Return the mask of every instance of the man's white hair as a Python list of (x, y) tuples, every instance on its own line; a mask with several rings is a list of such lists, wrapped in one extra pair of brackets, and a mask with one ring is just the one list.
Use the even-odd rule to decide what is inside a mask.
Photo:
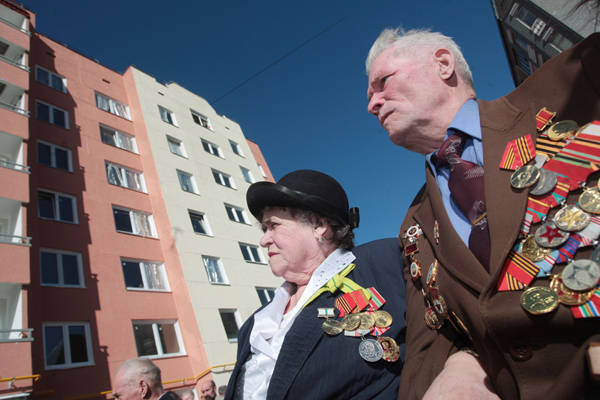
[(427, 29), (416, 29), (405, 31), (403, 28), (399, 27), (395, 29), (384, 29), (372, 45), (366, 60), (366, 70), (367, 76), (369, 76), (373, 62), (384, 51), (391, 47), (396, 49), (396, 54), (411, 54), (418, 55), (420, 50), (425, 49), (445, 48), (453, 54), (455, 59), (457, 73), (461, 78), (469, 87), (473, 88), (473, 80), (471, 71), (459, 47), (453, 39), (438, 32), (432, 32)]
[(117, 373), (122, 373), (129, 385), (132, 384), (136, 384), (138, 379), (143, 379), (149, 386), (155, 390), (158, 389), (162, 389), (161, 372), (159, 368), (151, 361), (147, 359), (141, 359), (134, 358), (125, 361), (119, 368)]

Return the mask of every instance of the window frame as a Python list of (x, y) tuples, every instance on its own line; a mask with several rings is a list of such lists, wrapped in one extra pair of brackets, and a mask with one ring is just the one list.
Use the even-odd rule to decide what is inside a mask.
[[(222, 285), (226, 286), (231, 284), (226, 273), (223, 263), (219, 257), (210, 256), (206, 255), (202, 255), (202, 261), (204, 265), (206, 274), (208, 280), (211, 285)], [(211, 277), (211, 273), (209, 270), (209, 266), (207, 261), (214, 260), (216, 264), (216, 268), (218, 269), (218, 273), (222, 276), (222, 281), (214, 280)]]
[[(100, 134), (101, 142), (109, 146), (118, 148), (135, 154), (139, 154), (137, 143), (135, 136), (123, 132), (104, 124), (99, 124), (99, 130)], [(114, 145), (104, 140), (103, 129), (113, 134)], [(123, 145), (127, 140), (131, 145), (131, 149)]]
[(242, 150), (240, 144), (230, 139), (228, 139), (231, 148), (233, 153), (241, 157), (245, 158), (245, 155)]
[[(194, 233), (199, 235), (208, 236), (213, 236), (206, 214), (202, 212), (190, 209), (188, 209), (188, 213), (192, 227)], [(199, 216), (199, 222), (205, 232), (206, 233), (196, 231), (194, 227), (193, 216)]]
[[(52, 88), (62, 93), (67, 93), (67, 79), (63, 76), (51, 71), (50, 70), (39, 65), (35, 65), (35, 80), (40, 83)], [(45, 82), (40, 79), (39, 72), (41, 70), (48, 74), (48, 82)], [(60, 89), (55, 87), (53, 84), (53, 78), (59, 79), (62, 85)]]
[[(190, 109), (193, 121), (198, 125), (199, 125), (211, 131), (214, 131), (212, 124), (209, 118), (202, 114), (192, 109)], [(206, 123), (201, 123), (204, 122)]]
[[(55, 221), (73, 224), (78, 224), (78, 218), (77, 201), (76, 197), (68, 194), (45, 189), (38, 188), (37, 192), (38, 194), (37, 200), (38, 204), (38, 218)], [(45, 217), (41, 215), (40, 210), (40, 203), (39, 198), (40, 192), (52, 195), (54, 198), (53, 202), (54, 208), (54, 218)], [(59, 195), (66, 198), (70, 198), (73, 212), (73, 221), (61, 219), (60, 213), (60, 206), (58, 200)]]
[[(180, 187), (182, 191), (189, 193), (195, 194), (199, 195), (199, 191), (193, 175), (185, 171), (180, 170), (176, 169), (177, 176)], [(189, 183), (191, 186), (191, 190), (187, 190), (184, 186), (183, 182), (182, 181), (182, 177), (187, 177), (185, 178), (189, 179)]]
[[(44, 248), (40, 248), (40, 286), (51, 287), (80, 288), (85, 288), (85, 281), (83, 273), (82, 257), (81, 253), (63, 250)], [(43, 280), (43, 268), (42, 262), (43, 260), (42, 253), (49, 253), (56, 255), (57, 259), (57, 267), (58, 283), (45, 283)], [(79, 280), (79, 284), (76, 285), (64, 283), (64, 271), (62, 255), (68, 255), (75, 256), (77, 263), (77, 271)]]
[(251, 184), (256, 182), (251, 170), (240, 165), (240, 169), (243, 177), (246, 182)]
[[(166, 135), (167, 142), (169, 149), (171, 153), (186, 159), (188, 158), (188, 156), (184, 146), (183, 141), (172, 136), (168, 135)], [(174, 151), (172, 145), (177, 146), (176, 149), (179, 151)]]
[[(37, 140), (36, 146), (37, 160), (38, 164), (65, 171), (69, 172), (73, 172), (72, 153), (70, 149), (51, 143), (41, 140)], [(56, 161), (56, 149), (64, 150), (67, 154), (67, 170), (57, 166)], [(46, 164), (40, 161), (40, 144), (50, 147), (50, 164)]]
[[(129, 220), (132, 227), (132, 232), (118, 229), (117, 225), (117, 221), (115, 219), (115, 228), (118, 233), (129, 234), (147, 238), (151, 238), (158, 239), (156, 227), (152, 214), (139, 210), (113, 205), (112, 204), (113, 216), (113, 220), (115, 215), (115, 210), (123, 211), (124, 212), (128, 212), (129, 216)], [(138, 214), (147, 218), (147, 223), (150, 230), (150, 235), (146, 235), (142, 233), (134, 232), (136, 226), (135, 221), (131, 215)]]
[[(40, 121), (46, 122), (51, 124), (62, 128), (68, 130), (70, 129), (69, 112), (59, 107), (53, 105), (49, 103), (36, 99), (35, 101), (35, 105), (36, 119)], [(38, 105), (43, 105), (48, 107), (48, 112), (49, 116), (47, 120), (39, 118), (39, 114)], [(54, 111), (59, 111), (64, 113), (65, 126), (56, 123), (54, 116)]]
[[(143, 172), (135, 170), (107, 160), (105, 160), (105, 169), (107, 181), (110, 185), (116, 186), (136, 191), (138, 192), (147, 193), (147, 188)], [(109, 170), (112, 167), (117, 171), (119, 178), (120, 183), (112, 182), (110, 177)], [(136, 188), (135, 185), (131, 186), (130, 183), (130, 173), (134, 180), (138, 179), (140, 188)]]
[[(267, 304), (272, 301), (275, 295), (276, 288), (266, 287), (255, 287), (258, 296), (262, 306), (266, 305)], [(261, 291), (265, 297), (267, 301), (263, 303), (263, 302), (260, 295)], [(268, 291), (272, 291), (273, 293), (272, 294)]]
[(220, 146), (209, 141), (205, 139), (201, 138), (201, 143), (204, 150), (206, 152), (212, 155), (223, 159), (225, 158), (222, 151), (221, 150)]
[[(170, 357), (186, 355), (186, 353), (183, 340), (179, 326), (179, 322), (176, 320), (170, 320), (132, 320), (132, 332), (138, 358), (153, 359), (166, 358)], [(139, 353), (135, 330), (135, 325), (152, 325), (153, 338), (157, 354), (151, 355), (139, 355)], [(165, 353), (160, 340), (160, 336), (158, 328), (159, 323), (161, 325), (173, 325), (176, 340), (180, 351), (176, 353)]]
[[(131, 115), (130, 109), (128, 105), (117, 100), (98, 91), (94, 91), (94, 97), (97, 108), (103, 111), (107, 112), (111, 114), (130, 121), (132, 120)], [(102, 107), (98, 100), (100, 96), (102, 98), (107, 102), (108, 109)], [(124, 112), (122, 116), (119, 112), (119, 106), (123, 108)]]
[[(120, 261), (123, 274), (123, 278), (125, 289), (129, 291), (159, 292), (169, 292), (171, 291), (169, 282), (164, 263), (155, 261), (151, 261), (129, 258), (125, 257), (121, 257)], [(123, 263), (133, 263), (138, 264), (141, 280), (142, 278), (142, 287), (127, 286), (127, 282)], [(159, 269), (159, 273), (164, 284), (165, 288), (155, 288), (149, 287), (147, 273), (145, 266), (151, 264), (157, 265)]]
[[(74, 368), (95, 365), (92, 344), (92, 339), (89, 322), (46, 322), (42, 323), (44, 358), (44, 366), (45, 370), (53, 370)], [(62, 327), (62, 333), (63, 347), (65, 362), (64, 364), (60, 364), (48, 365), (47, 354), (48, 349), (46, 327)], [(70, 340), (68, 340), (69, 334), (68, 328), (72, 326), (83, 326), (84, 330), (84, 334), (86, 341), (86, 348), (88, 361), (75, 363), (71, 362), (72, 357)]]
[[(265, 260), (264, 262), (264, 257), (261, 253), (259, 246), (254, 245), (247, 243), (242, 242), (238, 242), (240, 249), (241, 252), (244, 260), (249, 263), (262, 264), (266, 264)], [(255, 260), (255, 254), (253, 254), (253, 252), (248, 250), (249, 249), (255, 249), (259, 260)], [(247, 248), (247, 254), (252, 257), (249, 258), (251, 259), (246, 258), (243, 248), (245, 247)]]
[[(238, 309), (223, 309), (219, 308), (218, 310), (224, 330), (227, 338), (228, 342), (233, 343), (237, 343), (238, 341), (239, 330), (242, 324), (241, 325), (241, 320)], [(229, 332), (228, 334), (227, 329), (223, 320), (223, 314), (227, 314), (225, 313), (231, 313), (233, 316), (237, 326), (237, 331), (235, 335), (235, 337), (230, 337)]]
[[(161, 105), (158, 105), (160, 119), (164, 122), (170, 125), (178, 127), (177, 118), (176, 120), (175, 114), (174, 112)], [(163, 111), (165, 116), (163, 118)]]
[(257, 164), (260, 172), (263, 177), (263, 178), (267, 178), (268, 177), (266, 173), (266, 172), (261, 164)]
[[(250, 221), (246, 212), (243, 208), (232, 205), (228, 203), (224, 203), (227, 215), (230, 221), (247, 225), (250, 225)], [(233, 214), (234, 218), (231, 218)], [(239, 220), (241, 214), (241, 220)], [(231, 213), (230, 211), (231, 208)]]
[[(219, 184), (219, 185), (233, 189), (237, 189), (237, 188), (234, 181), (232, 176), (221, 171), (211, 168), (211, 170), (215, 183)], [(230, 184), (226, 184), (227, 181)], [(226, 177), (228, 179), (223, 179)], [(218, 176), (219, 178), (216, 177)]]

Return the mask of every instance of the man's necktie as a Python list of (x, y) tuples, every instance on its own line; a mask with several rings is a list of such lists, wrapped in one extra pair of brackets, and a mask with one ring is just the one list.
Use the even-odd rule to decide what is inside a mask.
[(450, 171), (448, 184), (451, 195), (455, 202), (471, 224), (472, 229), (468, 241), (469, 248), (486, 269), (489, 270), (490, 244), (489, 232), (486, 214), (484, 187), (484, 170), (482, 166), (462, 159), (461, 156), (466, 138), (464, 134), (457, 133), (450, 136), (446, 139), (438, 151), (435, 163), (436, 168), (448, 167)]

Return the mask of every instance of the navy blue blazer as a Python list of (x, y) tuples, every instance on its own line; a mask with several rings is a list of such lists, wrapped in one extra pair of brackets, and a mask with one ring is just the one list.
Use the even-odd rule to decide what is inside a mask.
[[(400, 248), (396, 239), (377, 240), (357, 247), (352, 250), (356, 257), (356, 268), (347, 276), (363, 287), (375, 287), (386, 300), (381, 309), (390, 313), (394, 321), (385, 335), (394, 338), (401, 347), (401, 359), (393, 364), (382, 360), (372, 363), (367, 362), (360, 357), (358, 350), (361, 339), (340, 335), (331, 337), (324, 333), (321, 327), (323, 319), (317, 317), (319, 307), (333, 307), (338, 294), (324, 293), (306, 307), (299, 313), (285, 338), (268, 388), (267, 399), (397, 399), (399, 380), (404, 358), (405, 324), (405, 285), (402, 274), (403, 263)], [(243, 365), (251, 354), (249, 340), (254, 321), (254, 313), (244, 324), (239, 332), (237, 358), (227, 389), (225, 400), (234, 399), (237, 381)]]

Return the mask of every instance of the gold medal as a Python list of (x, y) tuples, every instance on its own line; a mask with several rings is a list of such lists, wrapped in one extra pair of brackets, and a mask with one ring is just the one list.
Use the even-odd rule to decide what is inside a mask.
[(438, 316), (434, 310), (432, 306), (427, 306), (425, 310), (424, 318), (427, 326), (432, 330), (436, 330), (440, 329), (443, 324), (443, 322)]
[(555, 123), (547, 129), (547, 133), (549, 138), (554, 141), (565, 140), (572, 136), (578, 128), (577, 122), (572, 120), (564, 120)]
[(375, 322), (375, 326), (380, 327), (387, 327), (391, 325), (392, 323), (392, 315), (387, 312), (383, 310), (378, 310), (373, 313), (374, 320)]
[(560, 303), (571, 306), (578, 306), (583, 304), (587, 302), (591, 297), (595, 290), (595, 288), (587, 292), (576, 292), (569, 289), (564, 285), (560, 276), (554, 274), (550, 283), (550, 287), (553, 291), (557, 293), (558, 297)]
[(434, 259), (434, 260), (430, 265), (427, 275), (426, 279), (426, 283), (428, 288), (435, 287), (437, 286), (436, 281), (437, 275), (438, 263), (437, 259)]
[(323, 331), (327, 334), (331, 336), (335, 336), (341, 333), (344, 329), (341, 322), (339, 320), (331, 319), (327, 319), (323, 322), (322, 327)]
[(420, 263), (416, 260), (412, 260), (410, 266), (410, 271), (411, 279), (414, 281), (418, 280), (422, 275), (422, 271)]
[(351, 331), (357, 330), (361, 323), (361, 319), (359, 315), (357, 314), (347, 314), (342, 318), (341, 322), (343, 329), (350, 331)]
[(535, 184), (538, 180), (541, 174), (538, 168), (533, 165), (524, 165), (515, 171), (511, 176), (510, 180), (511, 186), (517, 189), (523, 189), (531, 186)]
[(380, 336), (377, 340), (381, 346), (383, 350), (383, 354), (382, 358), (386, 361), (391, 362), (395, 362), (399, 359), (400, 353), (400, 349), (399, 347), (393, 338), (385, 336)]
[(531, 314), (536, 315), (545, 314), (553, 311), (557, 308), (559, 301), (558, 293), (547, 287), (536, 286), (527, 288), (521, 295), (520, 302), (522, 307)]
[(364, 330), (371, 329), (375, 324), (375, 319), (373, 315), (374, 314), (364, 313), (359, 313), (361, 314), (356, 314), (360, 317), (360, 322), (359, 329)]
[(600, 214), (600, 191), (596, 189), (584, 189), (583, 193), (579, 196), (578, 203), (579, 205), (584, 211), (595, 214)]
[(552, 249), (548, 248), (544, 248), (538, 245), (536, 241), (535, 236), (531, 235), (526, 239), (524, 241), (521, 249), (521, 253), (530, 260), (534, 262), (540, 261), (544, 259), (544, 258), (551, 253)]

